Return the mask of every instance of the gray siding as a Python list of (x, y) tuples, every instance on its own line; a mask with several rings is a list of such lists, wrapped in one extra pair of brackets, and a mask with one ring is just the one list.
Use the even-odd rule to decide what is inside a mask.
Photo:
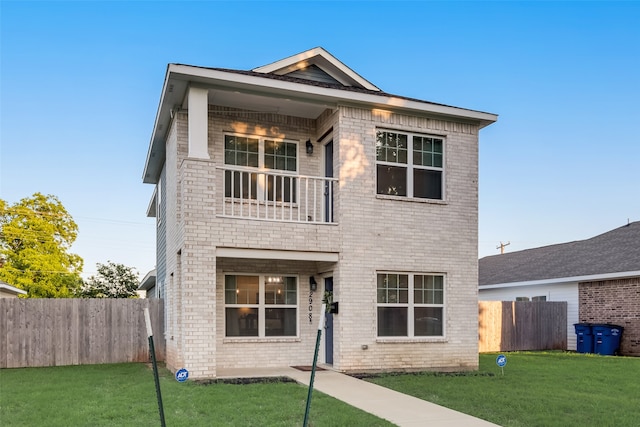
[(342, 84), (315, 65), (312, 65), (308, 67), (303, 69), (297, 70), (291, 73), (287, 74), (287, 76), (292, 77), (308, 80), (315, 81), (332, 84)]
[(157, 248), (156, 271), (157, 276), (156, 277), (157, 294), (159, 298), (165, 298), (166, 268), (166, 228), (167, 220), (166, 216), (167, 212), (166, 205), (167, 196), (166, 187), (166, 164), (161, 173), (160, 180), (160, 199), (161, 201), (158, 207), (157, 218), (161, 218), (157, 223), (157, 235), (156, 244)]

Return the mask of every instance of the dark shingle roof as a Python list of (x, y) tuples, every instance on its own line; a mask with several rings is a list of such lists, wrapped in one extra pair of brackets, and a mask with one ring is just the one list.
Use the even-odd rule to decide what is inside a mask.
[(510, 253), (485, 257), (479, 260), (479, 286), (517, 282), (616, 273), (635, 271), (640, 271), (640, 222), (634, 222), (589, 239), (531, 249)]

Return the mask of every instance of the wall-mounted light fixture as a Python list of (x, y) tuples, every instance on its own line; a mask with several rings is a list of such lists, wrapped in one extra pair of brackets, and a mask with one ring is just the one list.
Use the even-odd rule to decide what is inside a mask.
[(312, 276), (311, 275), (309, 280), (310, 286), (310, 291), (312, 291), (312, 292), (317, 290), (317, 283), (314, 277)]
[(314, 150), (313, 144), (312, 144), (310, 139), (309, 138), (306, 142), (306, 153), (310, 155), (314, 154), (313, 153), (313, 148)]

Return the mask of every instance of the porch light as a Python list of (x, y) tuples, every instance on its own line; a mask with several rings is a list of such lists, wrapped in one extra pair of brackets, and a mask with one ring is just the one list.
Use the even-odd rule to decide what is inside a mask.
[(312, 291), (312, 292), (317, 290), (317, 283), (314, 277), (312, 276), (311, 275), (309, 280), (310, 286), (310, 291)]
[(309, 138), (306, 142), (306, 152), (308, 155), (312, 155), (313, 153), (313, 148), (314, 150), (313, 144), (312, 144), (310, 139)]
[(266, 279), (266, 283), (269, 284), (280, 284), (284, 281), (283, 280), (282, 276), (268, 276)]

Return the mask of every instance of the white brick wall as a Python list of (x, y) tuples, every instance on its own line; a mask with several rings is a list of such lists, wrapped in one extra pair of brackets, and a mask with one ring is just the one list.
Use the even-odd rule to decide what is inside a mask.
[[(334, 316), (334, 368), (347, 371), (439, 368), (446, 369), (473, 369), (477, 367), (477, 286), (478, 130), (475, 126), (396, 114), (386, 114), (342, 106), (337, 112), (326, 111), (317, 121), (274, 115), (263, 115), (210, 106), (209, 121), (209, 160), (186, 159), (186, 114), (180, 114), (171, 131), (167, 146), (167, 273), (167, 314), (170, 328), (167, 332), (167, 365), (173, 369), (186, 366), (193, 378), (215, 376), (217, 368), (311, 364), (318, 321), (309, 323), (306, 308), (309, 275), (332, 274), (334, 278), (334, 299), (340, 303), (340, 313)], [(220, 218), (223, 172), (214, 168), (223, 164), (223, 133), (228, 131), (254, 135), (280, 137), (300, 141), (299, 172), (310, 175), (323, 175), (322, 145), (314, 142), (331, 126), (334, 140), (334, 176), (339, 177), (334, 210), (339, 225), (310, 225)], [(300, 277), (299, 336), (295, 339), (261, 341), (224, 338), (224, 304), (223, 285), (225, 272), (296, 274)], [(375, 178), (375, 135), (377, 127), (440, 135), (446, 138), (445, 155), (446, 199), (443, 203), (376, 197)], [(443, 339), (385, 342), (376, 338), (376, 274), (378, 270), (446, 274), (446, 335)], [(249, 260), (216, 259), (216, 247), (337, 252), (340, 259), (335, 265), (305, 261)], [(304, 142), (310, 138), (315, 144), (314, 156), (304, 153)], [(317, 313), (322, 299), (321, 283), (314, 299)]]

